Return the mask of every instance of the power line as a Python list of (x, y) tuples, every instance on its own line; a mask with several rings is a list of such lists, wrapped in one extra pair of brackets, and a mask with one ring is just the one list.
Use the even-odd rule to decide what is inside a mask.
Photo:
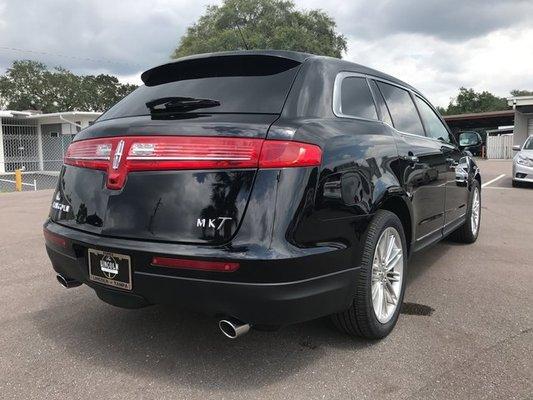
[(39, 55), (60, 57), (68, 59), (93, 62), (98, 63), (104, 63), (118, 65), (128, 65), (133, 67), (144, 68), (144, 66), (136, 63), (115, 61), (107, 59), (99, 59), (87, 57), (83, 57), (43, 51), (38, 51), (18, 48), (14, 47), (0, 46), (0, 50), (26, 53)]

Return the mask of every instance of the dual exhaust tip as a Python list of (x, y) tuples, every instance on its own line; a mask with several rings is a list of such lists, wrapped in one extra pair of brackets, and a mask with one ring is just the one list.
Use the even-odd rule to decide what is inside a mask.
[[(221, 331), (226, 337), (231, 339), (235, 339), (249, 332), (251, 327), (249, 323), (245, 323), (233, 318), (221, 319), (218, 324)], [(57, 280), (63, 287), (68, 289), (80, 286), (82, 283), (73, 279), (57, 273), (56, 278)]]

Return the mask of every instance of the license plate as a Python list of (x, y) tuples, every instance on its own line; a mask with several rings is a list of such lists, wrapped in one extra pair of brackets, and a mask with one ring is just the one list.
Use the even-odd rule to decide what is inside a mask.
[(90, 280), (110, 286), (126, 290), (132, 290), (131, 264), (131, 260), (130, 256), (126, 255), (92, 249), (88, 249), (89, 276)]

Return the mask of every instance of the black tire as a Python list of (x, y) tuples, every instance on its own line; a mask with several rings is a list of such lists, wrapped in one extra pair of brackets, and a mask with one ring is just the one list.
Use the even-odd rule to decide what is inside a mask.
[(512, 182), (512, 186), (515, 187), (515, 188), (520, 187), (520, 182), (517, 181), (513, 179)]
[[(355, 286), (355, 296), (349, 309), (331, 316), (333, 324), (341, 331), (350, 335), (371, 339), (381, 339), (388, 335), (392, 330), (397, 322), (403, 300), (405, 290), (407, 255), (407, 249), (404, 231), (401, 221), (394, 213), (384, 210), (379, 210), (374, 217), (367, 230), (361, 262), (361, 267)], [(384, 230), (389, 227), (394, 227), (400, 235), (403, 254), (403, 274), (401, 282), (401, 288), (396, 309), (390, 320), (385, 323), (379, 322), (375, 314), (372, 302), (371, 284), (374, 253), (379, 239)]]
[[(464, 224), (451, 234), (451, 239), (459, 243), (469, 244), (473, 243), (477, 240), (479, 233), (481, 222), (481, 192), (479, 182), (475, 180), (470, 194), (469, 199), (468, 209), (466, 215), (466, 220)], [(479, 220), (477, 229), (475, 233), (473, 232), (472, 225), (472, 213), (473, 195), (475, 190), (478, 190), (480, 204), (479, 211)]]

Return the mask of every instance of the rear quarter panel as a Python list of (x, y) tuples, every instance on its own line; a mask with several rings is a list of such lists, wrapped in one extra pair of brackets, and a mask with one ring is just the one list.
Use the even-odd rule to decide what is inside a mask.
[(283, 120), (278, 121), (269, 131), (269, 139), (287, 137), (290, 131), (293, 140), (317, 144), (323, 149), (322, 167), (292, 170), (288, 169), (280, 171), (273, 238), (283, 238), (295, 246), (310, 247), (330, 246), (347, 249), (350, 255), (347, 267), (358, 265), (365, 232), (369, 221), (382, 202), (391, 196), (400, 196), (402, 192), (397, 176), (398, 154), (394, 138), (381, 122), (341, 118), (295, 120), (283, 127)]

